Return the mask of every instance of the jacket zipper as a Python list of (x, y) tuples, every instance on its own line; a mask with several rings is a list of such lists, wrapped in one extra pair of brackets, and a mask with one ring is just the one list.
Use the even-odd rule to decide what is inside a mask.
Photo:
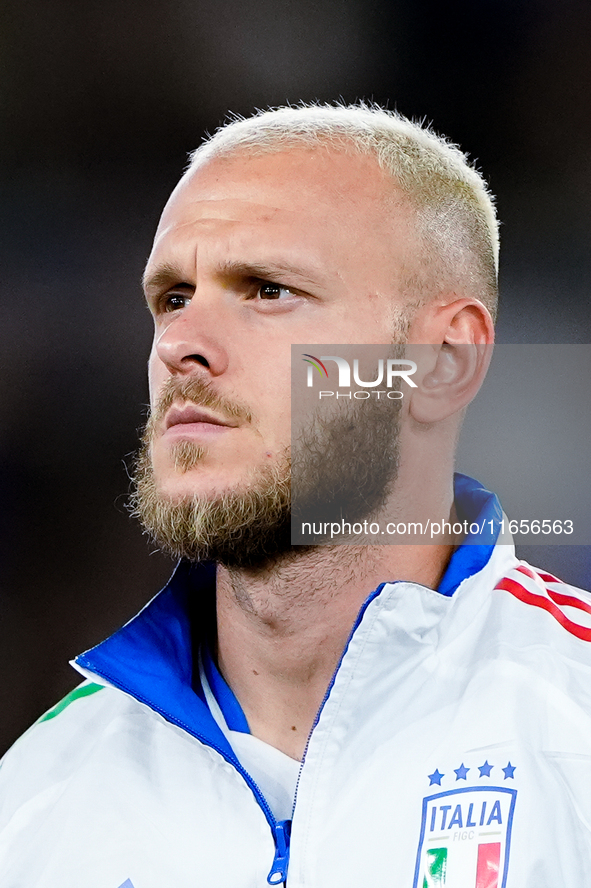
[(307, 739), (295, 788), (291, 820), (276, 821), (274, 816), (260, 788), (236, 758), (231, 758), (214, 743), (194, 731), (187, 725), (151, 703), (142, 695), (133, 693), (121, 683), (102, 671), (97, 670), (90, 664), (86, 665), (79, 658), (78, 663), (104, 679), (117, 688), (163, 716), (166, 720), (182, 729), (205, 745), (213, 749), (239, 772), (250, 788), (265, 816), (273, 834), (275, 846), (275, 853), (272, 866), (267, 878), (268, 885), (276, 886), (286, 884), (289, 862), (291, 830), (301, 775), (311, 737), (334, 685), (336, 677), (354, 634), (358, 628), (369, 605), (381, 592), (386, 583), (382, 583), (366, 600), (360, 610), (318, 711)]
[(276, 844), (276, 852), (271, 870), (267, 878), (267, 882), (271, 885), (275, 885), (286, 884), (289, 861), (291, 826), (293, 821), (289, 820), (285, 820), (276, 823), (274, 835)]

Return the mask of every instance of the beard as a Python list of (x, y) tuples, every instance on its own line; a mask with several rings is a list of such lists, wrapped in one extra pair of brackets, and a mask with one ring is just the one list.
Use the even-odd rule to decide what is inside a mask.
[[(294, 437), (293, 460), (288, 446), (274, 465), (255, 468), (241, 488), (210, 497), (195, 495), (178, 499), (165, 495), (159, 488), (152, 461), (152, 445), (163, 417), (174, 401), (189, 402), (216, 410), (219, 416), (251, 422), (253, 417), (245, 407), (217, 395), (211, 385), (197, 377), (181, 382), (170, 378), (145, 428), (133, 473), (132, 511), (158, 546), (173, 556), (191, 561), (212, 560), (232, 569), (264, 569), (274, 562), (303, 552), (324, 541), (321, 537), (306, 541), (315, 545), (292, 545), (292, 477), (294, 493), (293, 523), (298, 528), (302, 520), (327, 521), (358, 521), (376, 512), (386, 502), (397, 476), (400, 402), (396, 400), (343, 401), (327, 416), (316, 413)], [(198, 469), (207, 449), (186, 440), (172, 444), (171, 454), (177, 471), (183, 473)]]
[[(132, 512), (140, 520), (148, 534), (160, 548), (176, 558), (184, 558), (192, 562), (210, 560), (234, 568), (255, 568), (274, 560), (291, 547), (290, 516), (291, 507), (290, 486), (290, 461), (288, 448), (277, 464), (253, 470), (242, 488), (212, 496), (194, 495), (178, 499), (166, 495), (160, 490), (152, 461), (152, 446), (164, 416), (174, 402), (191, 403), (214, 410), (218, 416), (248, 424), (252, 422), (252, 415), (246, 407), (217, 394), (209, 383), (195, 377), (184, 381), (169, 379), (144, 429), (133, 472), (131, 504)], [(171, 445), (170, 452), (176, 471), (183, 474), (198, 469), (207, 452), (206, 448), (189, 440), (181, 440)]]

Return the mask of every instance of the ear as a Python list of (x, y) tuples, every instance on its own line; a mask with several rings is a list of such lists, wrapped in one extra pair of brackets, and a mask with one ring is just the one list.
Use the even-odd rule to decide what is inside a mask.
[[(431, 304), (411, 330), (411, 341), (416, 344), (419, 373), (414, 378), (418, 384), (411, 394), (409, 412), (413, 419), (424, 424), (438, 422), (451, 416), (466, 407), (475, 396), (485, 377), (491, 358), (494, 339), (494, 329), (492, 319), (486, 307), (477, 300), (464, 298), (445, 304)], [(420, 341), (430, 345), (417, 345)]]

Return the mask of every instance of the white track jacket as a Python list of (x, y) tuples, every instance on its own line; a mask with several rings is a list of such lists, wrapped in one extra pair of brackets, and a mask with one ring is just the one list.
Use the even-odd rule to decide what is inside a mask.
[(215, 588), (212, 565), (180, 565), (167, 587), (131, 623), (76, 661), (87, 680), (31, 728), (4, 758), (0, 772), (0, 888), (257, 888), (285, 882), (290, 888), (583, 888), (591, 886), (591, 596), (517, 561), (511, 546), (497, 545), (484, 567), (461, 581), (453, 594), (443, 594), (409, 582), (384, 583), (365, 602), (311, 733), (297, 788), (292, 820), (276, 823), (260, 791), (238, 763), (197, 688), (193, 690), (188, 603), (209, 600)]

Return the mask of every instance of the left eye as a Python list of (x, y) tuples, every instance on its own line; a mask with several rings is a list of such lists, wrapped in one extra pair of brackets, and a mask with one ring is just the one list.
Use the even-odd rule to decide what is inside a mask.
[(259, 299), (263, 300), (277, 300), (295, 295), (286, 287), (272, 283), (264, 283), (259, 286), (256, 294)]

